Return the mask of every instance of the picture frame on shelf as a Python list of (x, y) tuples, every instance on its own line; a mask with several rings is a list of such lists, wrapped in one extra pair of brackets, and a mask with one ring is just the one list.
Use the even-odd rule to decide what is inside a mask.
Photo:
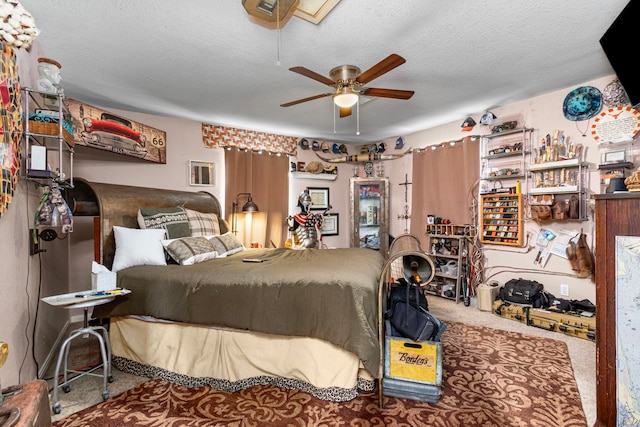
[(311, 199), (311, 203), (310, 210), (321, 210), (328, 209), (330, 205), (329, 200), (329, 187), (307, 187), (307, 191)]
[(602, 164), (610, 164), (625, 163), (627, 157), (626, 153), (626, 149), (613, 149), (604, 151), (602, 155)]
[(331, 213), (323, 217), (323, 222), (321, 232), (323, 236), (328, 236), (339, 235), (339, 213)]
[(211, 186), (215, 185), (215, 181), (214, 168), (215, 166), (213, 162), (203, 161), (189, 160), (189, 185), (194, 186)]

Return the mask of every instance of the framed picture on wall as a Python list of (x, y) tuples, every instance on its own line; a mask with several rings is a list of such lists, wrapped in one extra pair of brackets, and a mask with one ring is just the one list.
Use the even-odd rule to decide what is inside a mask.
[(323, 217), (323, 222), (321, 230), (323, 236), (339, 235), (339, 213), (331, 213), (331, 214)]
[(136, 121), (79, 101), (67, 98), (65, 102), (73, 118), (72, 123), (75, 144), (137, 158), (148, 161), (164, 164), (166, 163), (166, 132)]
[(311, 210), (323, 210), (329, 208), (329, 187), (307, 187), (307, 191), (311, 199)]
[(189, 182), (191, 186), (213, 186), (215, 183), (214, 166), (213, 162), (191, 160), (189, 163)]

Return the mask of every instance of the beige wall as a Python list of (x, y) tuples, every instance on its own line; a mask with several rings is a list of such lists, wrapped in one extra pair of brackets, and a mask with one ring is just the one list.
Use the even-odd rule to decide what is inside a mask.
[[(38, 297), (85, 289), (90, 286), (89, 274), (92, 257), (91, 221), (86, 218), (76, 218), (74, 231), (67, 240), (43, 244), (47, 251), (40, 256), (28, 256), (28, 230), (33, 221), (35, 206), (39, 198), (38, 189), (21, 181), (8, 211), (0, 219), (0, 269), (2, 276), (0, 290), (0, 339), (10, 344), (10, 359), (0, 371), (0, 378), (3, 386), (35, 378), (37, 369), (31, 355), (32, 335)], [(217, 196), (224, 205), (224, 153), (222, 149), (208, 149), (202, 143), (200, 122), (108, 109), (132, 119), (167, 132), (167, 163), (163, 165), (136, 160), (96, 150), (78, 150), (75, 161), (75, 175), (92, 181), (183, 190), (206, 190)], [(559, 284), (570, 284), (570, 299), (595, 299), (595, 285), (588, 279), (574, 278), (567, 260), (554, 257), (544, 270), (533, 266), (535, 251), (523, 248), (513, 249), (486, 247), (487, 273), (503, 283), (510, 278), (521, 276), (538, 280), (551, 292), (559, 296)], [(563, 90), (491, 110), (500, 118), (517, 114), (523, 115), (526, 126), (536, 128), (536, 139), (558, 128), (589, 147), (587, 153), (591, 168), (591, 190), (598, 193), (598, 151), (594, 140), (579, 136), (574, 124), (562, 116), (562, 103), (567, 91), (584, 84), (577, 84)], [(336, 181), (292, 179), (290, 189), (290, 213), (298, 213), (296, 203), (299, 192), (309, 186), (330, 188), (330, 200), (334, 212), (340, 213), (340, 235), (325, 237), (325, 243), (330, 247), (344, 247), (349, 245), (349, 179), (353, 173), (353, 164), (342, 164)], [(404, 219), (397, 219), (404, 207), (404, 187), (397, 185), (412, 173), (412, 157), (408, 155), (401, 159), (384, 162), (385, 174), (390, 177), (391, 213), (390, 232), (396, 236), (402, 234), (405, 227)], [(70, 315), (77, 314), (39, 304), (35, 352), (39, 364), (43, 363), (51, 347)], [(403, 135), (406, 148), (419, 148), (463, 137), (459, 121), (409, 135)], [(206, 160), (215, 162), (216, 181), (213, 187), (189, 187), (188, 182), (188, 160)], [(585, 222), (551, 223), (550, 227), (583, 230), (589, 237), (589, 244), (593, 243), (593, 220), (591, 212), (591, 219)], [(316, 161), (315, 152), (299, 150), (299, 155), (291, 161)], [(585, 83), (603, 89), (611, 77)], [(526, 230), (534, 238), (539, 226), (528, 220)], [(424, 213), (413, 213), (411, 221), (425, 222)], [(477, 126), (473, 133), (488, 133), (489, 129)], [(388, 142), (388, 149), (393, 152), (394, 137)], [(357, 154), (359, 148), (350, 147), (350, 154)], [(483, 111), (477, 111), (473, 116), (478, 120)], [(470, 112), (460, 112), (461, 121)], [(30, 72), (22, 67), (21, 76)], [(23, 86), (29, 86), (26, 77)]]
[[(574, 276), (568, 260), (553, 255), (545, 268), (539, 268), (533, 264), (538, 249), (533, 249), (540, 225), (532, 221), (525, 221), (525, 231), (529, 237), (529, 248), (510, 248), (491, 245), (484, 245), (486, 278), (504, 283), (511, 278), (523, 277), (539, 281), (545, 285), (545, 289), (559, 297), (561, 284), (568, 284), (570, 292), (569, 299), (588, 299), (595, 303), (595, 285), (590, 278), (581, 279)], [(592, 85), (602, 90), (616, 76), (611, 76), (604, 78), (573, 85), (561, 90), (501, 107), (489, 108), (499, 119), (514, 116), (521, 116), (526, 126), (535, 129), (534, 138), (535, 145), (548, 133), (552, 134), (555, 129), (561, 130), (576, 143), (583, 143), (587, 151), (587, 161), (589, 165), (589, 183), (591, 194), (598, 194), (600, 190), (598, 165), (600, 157), (597, 144), (591, 136), (583, 137), (576, 128), (576, 123), (565, 119), (562, 110), (562, 105), (567, 93), (579, 86)], [(405, 144), (415, 148), (422, 148), (430, 145), (458, 139), (468, 134), (460, 129), (461, 121), (470, 113), (462, 112), (458, 121), (419, 132), (404, 137)], [(404, 193), (400, 191), (397, 184), (404, 181), (405, 173), (411, 174), (413, 160), (409, 157), (394, 161), (392, 166), (387, 167), (391, 181), (391, 204), (396, 208), (391, 214), (391, 233), (397, 235), (404, 230), (404, 221), (394, 220), (404, 204)], [(595, 236), (595, 226), (593, 214), (593, 201), (589, 200), (589, 221), (546, 222), (543, 227), (554, 230), (565, 229), (576, 231), (582, 230), (588, 237), (589, 246), (594, 250)], [(490, 126), (477, 125), (470, 134), (490, 134)], [(410, 221), (419, 221), (426, 225), (426, 214), (414, 214)], [(484, 109), (471, 114), (478, 123)], [(580, 129), (584, 130), (587, 122), (578, 122)]]

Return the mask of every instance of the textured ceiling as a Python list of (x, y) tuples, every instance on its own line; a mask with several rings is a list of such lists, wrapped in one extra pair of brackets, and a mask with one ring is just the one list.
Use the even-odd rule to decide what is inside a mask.
[[(251, 22), (240, 0), (189, 0), (180, 2), (164, 0), (21, 0), (41, 31), (38, 42), (45, 55), (61, 63), (65, 95), (98, 106), (183, 118), (215, 124), (295, 136), (355, 143), (372, 142), (463, 119), (468, 115), (612, 74), (611, 68), (599, 44), (599, 39), (626, 4), (628, 0), (539, 0), (531, 2), (507, 0), (446, 2), (431, 0), (382, 1), (343, 0), (317, 25), (293, 16), (279, 32)], [(362, 104), (359, 116), (360, 135), (356, 135), (356, 116), (335, 120), (331, 96), (282, 109), (279, 104), (327, 92), (328, 86), (287, 70), (300, 65), (328, 77), (331, 67), (352, 63), (364, 71), (392, 53), (405, 57), (406, 63), (371, 82), (366, 86), (416, 91), (410, 100), (377, 98)]]

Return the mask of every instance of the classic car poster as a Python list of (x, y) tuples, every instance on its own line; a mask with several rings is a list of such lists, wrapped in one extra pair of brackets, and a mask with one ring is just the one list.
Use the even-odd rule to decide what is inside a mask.
[(166, 163), (166, 132), (154, 128), (87, 104), (71, 99), (67, 99), (66, 103), (73, 118), (73, 125), (75, 144), (95, 148), (138, 158), (157, 163)]

